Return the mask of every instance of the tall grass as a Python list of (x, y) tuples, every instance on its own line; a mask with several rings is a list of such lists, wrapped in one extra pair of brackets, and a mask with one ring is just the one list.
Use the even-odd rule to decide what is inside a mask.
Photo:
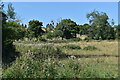
[(4, 69), (2, 78), (116, 78), (119, 76), (117, 75), (113, 72), (107, 69), (102, 68), (100, 65), (94, 64), (84, 64), (84, 65), (79, 62), (79, 59), (74, 58), (72, 57), (68, 58), (67, 62), (66, 63), (62, 63), (59, 59), (54, 58), (50, 58), (50, 57), (46, 59), (44, 58), (38, 58), (33, 55), (35, 54), (28, 53), (23, 55), (18, 58), (17, 59), (11, 66), (6, 69)]

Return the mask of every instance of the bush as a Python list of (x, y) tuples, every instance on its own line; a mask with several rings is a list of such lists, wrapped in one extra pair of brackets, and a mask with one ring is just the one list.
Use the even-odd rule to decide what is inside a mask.
[(81, 47), (77, 45), (73, 44), (70, 44), (63, 46), (64, 48), (71, 49), (81, 49)]
[(96, 50), (98, 49), (94, 46), (86, 46), (88, 47), (84, 47), (83, 50)]

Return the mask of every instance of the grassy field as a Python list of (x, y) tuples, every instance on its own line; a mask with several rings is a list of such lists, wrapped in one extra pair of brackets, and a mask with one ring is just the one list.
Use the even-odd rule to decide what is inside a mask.
[[(55, 46), (56, 46), (61, 49), (62, 52), (61, 52), (63, 56), (55, 60), (58, 60), (58, 64), (59, 62), (64, 65), (66, 66), (64, 67), (55, 67), (58, 68), (56, 72), (58, 73), (58, 75), (54, 75), (53, 73), (53, 79), (54, 77), (57, 78), (65, 77), (68, 78), (87, 78), (117, 78), (118, 76), (118, 42), (116, 41), (92, 41), (88, 42), (82, 41), (76, 42), (58, 43), (35, 43), (25, 42), (20, 41), (22, 42), (14, 42), (15, 47), (16, 45), (16, 50), (22, 54), (24, 55), (26, 53), (31, 52), (36, 53), (40, 53), (40, 49), (39, 51), (41, 45), (49, 44)], [(17, 64), (15, 63), (14, 62), (13, 66), (4, 70), (5, 74), (4, 77), (11, 77), (9, 76), (7, 76), (9, 72), (9, 75), (10, 75), (11, 68), (14, 68), (14, 64)], [(77, 69), (72, 68), (70, 66), (78, 67)], [(46, 76), (42, 76), (38, 75), (38, 77), (44, 77), (46, 78)], [(48, 76), (47, 76), (48, 79), (50, 77)], [(58, 65), (54, 64), (52, 65), (56, 65), (56, 66)], [(75, 69), (77, 70), (76, 72)], [(44, 51), (43, 53), (45, 53)], [(73, 64), (72, 62), (73, 60)], [(80, 67), (79, 65), (80, 63)], [(69, 68), (68, 66), (69, 64)], [(14, 73), (13, 71), (12, 73)], [(47, 72), (46, 74), (48, 74)], [(13, 70), (14, 72), (14, 69)]]

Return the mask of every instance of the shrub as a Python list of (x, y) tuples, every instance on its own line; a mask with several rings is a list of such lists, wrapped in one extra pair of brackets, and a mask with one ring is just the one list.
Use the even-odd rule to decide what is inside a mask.
[(70, 44), (63, 46), (64, 48), (73, 49), (81, 49), (81, 47), (77, 45), (73, 44)]
[(94, 46), (86, 46), (88, 47), (84, 47), (83, 50), (96, 50), (98, 49)]

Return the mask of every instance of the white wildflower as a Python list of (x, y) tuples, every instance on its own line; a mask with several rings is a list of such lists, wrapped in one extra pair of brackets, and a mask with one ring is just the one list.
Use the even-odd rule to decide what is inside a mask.
[(70, 56), (70, 58), (75, 59), (77, 57), (73, 56)]

